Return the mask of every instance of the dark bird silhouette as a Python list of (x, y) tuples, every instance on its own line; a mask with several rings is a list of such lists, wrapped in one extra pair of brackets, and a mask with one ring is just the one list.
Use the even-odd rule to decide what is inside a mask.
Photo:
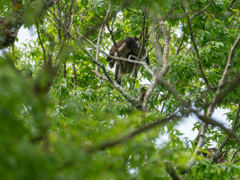
[[(141, 42), (140, 41), (137, 37), (127, 37), (127, 38), (116, 43), (117, 48), (119, 53), (119, 57), (114, 44), (111, 48), (109, 52), (109, 55), (122, 58), (127, 58), (131, 55), (138, 56), (141, 50), (142, 46)], [(135, 67), (135, 63), (132, 63), (124, 61), (119, 60), (115, 60), (108, 56), (106, 60), (110, 62), (109, 63), (110, 68), (113, 68), (116, 61), (115, 74), (115, 79), (118, 84), (121, 84), (121, 78), (122, 74), (131, 73), (132, 73)], [(146, 54), (146, 50), (144, 47), (142, 53), (144, 57)], [(150, 64), (148, 56), (146, 59), (145, 59), (148, 65)], [(129, 59), (134, 60), (135, 60), (134, 56)]]

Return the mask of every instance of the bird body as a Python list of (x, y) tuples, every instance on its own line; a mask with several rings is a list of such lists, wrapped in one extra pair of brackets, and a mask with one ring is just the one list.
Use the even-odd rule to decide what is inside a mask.
[[(112, 46), (109, 52), (109, 55), (122, 58), (129, 58), (130, 55), (138, 56), (141, 50), (142, 46), (141, 42), (140, 41), (137, 37), (127, 37), (127, 38), (116, 43), (116, 44), (119, 54), (117, 52), (115, 45)], [(107, 57), (107, 61), (109, 61), (109, 64), (110, 68), (113, 68), (116, 61), (115, 74), (115, 79), (119, 85), (120, 83), (121, 85), (121, 75), (124, 74), (128, 73), (132, 73), (135, 67), (135, 63), (128, 62), (119, 60), (115, 60), (110, 57)], [(146, 50), (144, 47), (143, 52), (144, 56), (146, 54)], [(149, 64), (149, 60), (148, 57), (146, 58), (147, 64)], [(136, 59), (132, 57), (129, 59), (134, 60)]]

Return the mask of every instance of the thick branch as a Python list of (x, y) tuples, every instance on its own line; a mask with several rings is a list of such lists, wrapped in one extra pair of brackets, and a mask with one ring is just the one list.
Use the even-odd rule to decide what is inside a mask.
[(181, 180), (181, 178), (179, 174), (178, 175), (177, 170), (175, 167), (174, 168), (172, 163), (168, 161), (164, 161), (166, 168), (166, 169), (168, 173), (171, 177), (173, 180)]
[[(22, 1), (18, 1), (14, 0), (12, 2), (12, 11), (10, 15), (10, 17), (5, 17), (7, 18), (1, 17), (0, 20), (0, 49), (3, 49), (14, 44), (16, 38), (19, 30), (25, 22), (26, 21), (23, 17), (23, 12), (25, 9), (25, 7), (23, 7)], [(32, 2), (29, 7), (26, 8), (38, 9), (36, 16), (37, 16), (47, 9), (53, 5), (53, 0), (44, 0), (43, 2), (43, 6), (39, 8), (39, 0), (35, 0), (37, 1)]]
[(162, 58), (163, 62), (163, 66), (160, 72), (161, 75), (164, 76), (166, 75), (170, 66), (169, 65), (168, 60), (169, 48), (169, 44), (170, 38), (168, 34), (168, 32), (165, 25), (164, 21), (160, 21), (160, 23), (159, 23), (161, 27), (163, 33), (165, 45), (164, 43), (164, 46)]
[[(153, 77), (151, 82), (151, 86), (148, 89), (145, 96), (143, 103), (143, 111), (146, 111), (147, 106), (147, 102), (148, 102), (154, 90), (158, 83), (158, 76), (156, 75), (161, 74), (159, 75), (164, 76), (166, 75), (169, 68), (168, 60), (169, 46), (169, 42), (170, 38), (167, 31), (164, 21), (160, 21), (159, 24), (161, 27), (163, 33), (165, 44), (162, 57), (163, 66), (159, 73), (158, 71), (159, 71), (157, 67), (157, 71)], [(161, 59), (158, 59), (159, 65), (161, 60)]]
[(167, 117), (160, 120), (159, 119), (152, 123), (148, 125), (138, 129), (127, 135), (117, 140), (105, 143), (102, 144), (98, 146), (89, 148), (87, 151), (89, 153), (91, 153), (98, 150), (103, 150), (107, 148), (112, 147), (116, 145), (124, 142), (132, 138), (141, 133), (146, 132), (146, 131), (151, 129), (155, 127), (163, 124), (168, 122), (170, 120), (177, 119), (181, 118), (181, 116), (173, 115), (168, 117)]

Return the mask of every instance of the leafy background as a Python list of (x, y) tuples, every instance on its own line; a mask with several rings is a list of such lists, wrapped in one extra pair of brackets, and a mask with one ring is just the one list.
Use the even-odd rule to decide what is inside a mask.
[[(75, 12), (72, 24), (71, 34), (76, 38), (80, 38), (81, 33), (96, 45), (99, 28), (99, 22), (103, 22), (108, 5), (107, 1), (79, 1), (61, 0), (58, 5), (59, 9), (53, 6), (38, 16), (37, 8), (29, 8), (23, 12), (24, 26), (37, 36), (34, 40), (24, 43), (20, 46), (7, 47), (0, 58), (0, 174), (3, 179), (129, 179), (168, 179), (173, 178), (167, 169), (166, 161), (172, 163), (171, 167), (177, 167), (177, 172), (182, 179), (239, 179), (239, 162), (232, 163), (239, 158), (239, 146), (236, 139), (230, 138), (223, 150), (227, 152), (224, 163), (218, 164), (211, 164), (211, 160), (207, 159), (202, 156), (193, 156), (196, 147), (193, 141), (182, 137), (183, 133), (175, 127), (183, 120), (191, 116), (171, 92), (163, 84), (156, 87), (149, 101), (147, 113), (140, 112), (130, 103), (110, 83), (100, 79), (91, 71), (95, 69), (95, 65), (89, 57), (73, 39), (65, 35), (63, 29), (59, 30), (58, 26), (68, 25), (71, 4), (75, 4), (74, 8)], [(230, 50), (239, 33), (239, 20), (238, 3), (229, 12), (227, 8), (232, 1), (215, 1), (208, 9), (191, 20), (193, 35), (197, 44), (203, 68), (209, 82), (210, 86), (217, 86), (222, 76)], [(168, 59), (170, 67), (165, 79), (169, 83), (174, 84), (176, 89), (186, 101), (191, 102), (195, 108), (203, 111), (204, 103), (212, 101), (215, 92), (210, 90), (204, 98), (198, 98), (207, 88), (197, 63), (196, 53), (193, 47), (187, 22), (179, 2), (175, 3), (173, 14), (173, 18), (166, 19), (165, 24), (171, 36)], [(145, 22), (150, 31), (155, 18), (165, 17), (173, 5), (174, 1), (140, 1), (134, 0), (129, 4), (125, 1), (111, 1), (112, 9), (110, 16), (109, 23), (113, 23), (114, 38), (118, 41), (126, 37), (140, 36), (142, 29), (144, 7), (149, 7), (149, 15)], [(226, 121), (232, 127), (236, 120), (238, 124), (239, 92), (238, 87), (227, 94), (222, 102), (216, 105), (215, 109), (219, 108), (228, 109)], [(127, 139), (110, 147), (99, 149), (103, 144), (113, 142), (145, 126), (174, 113), (176, 111), (185, 117), (170, 120), (166, 123)], [(150, 85), (140, 81), (144, 79), (151, 81), (152, 76), (141, 67), (133, 92), (128, 87), (133, 80), (130, 75), (123, 76), (124, 90), (137, 99), (143, 83), (147, 89)], [(205, 148), (211, 147), (212, 141), (218, 149), (229, 134), (218, 127), (209, 124), (206, 134)], [(238, 75), (239, 67), (239, 48), (237, 48), (231, 68), (226, 81), (228, 82)], [(185, 4), (191, 14), (205, 7), (210, 2), (203, 0), (196, 0)], [(101, 42), (101, 48), (107, 52), (112, 45), (111, 35), (105, 27)], [(0, 12), (1, 17), (8, 17), (11, 10), (11, 2), (3, 0)], [(158, 63), (155, 49), (148, 53), (151, 61), (150, 69), (156, 70)], [(81, 39), (85, 49), (95, 57), (96, 49)], [(187, 173), (182, 173), (192, 156), (197, 160)], [(157, 146), (158, 138), (162, 137), (166, 132), (169, 136), (169, 141)], [(184, 49), (177, 54), (177, 50), (183, 33), (186, 33), (183, 41)], [(107, 67), (106, 56), (100, 53), (99, 61)], [(148, 51), (154, 44), (154, 36), (146, 44)], [(200, 129), (200, 122), (196, 122), (193, 127), (183, 127), (187, 129)], [(35, 1), (22, 1), (26, 7)], [(164, 44), (164, 36), (160, 34), (159, 43)], [(61, 10), (61, 21), (57, 20), (58, 10)], [(108, 73), (113, 77), (113, 70), (107, 69)], [(239, 129), (234, 132), (239, 138)], [(52, 66), (46, 65), (50, 60)], [(235, 152), (234, 160), (230, 160)], [(60, 63), (59, 69), (54, 69)], [(100, 68), (99, 73), (104, 74)], [(157, 33), (162, 32), (158, 28)]]

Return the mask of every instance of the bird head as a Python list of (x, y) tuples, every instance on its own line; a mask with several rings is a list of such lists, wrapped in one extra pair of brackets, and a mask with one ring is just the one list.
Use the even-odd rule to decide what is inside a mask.
[(139, 38), (134, 36), (133, 38), (136, 43), (139, 47), (141, 46), (141, 42)]

